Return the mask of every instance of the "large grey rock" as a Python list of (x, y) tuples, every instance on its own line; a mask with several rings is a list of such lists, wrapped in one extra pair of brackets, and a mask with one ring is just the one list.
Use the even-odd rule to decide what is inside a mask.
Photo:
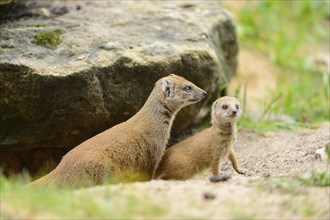
[(0, 0), (0, 7), (7, 7), (15, 2), (13, 1), (15, 0)]
[(52, 17), (64, 14), (68, 12), (68, 7), (61, 1), (48, 1), (28, 0), (0, 0), (0, 23), (5, 22), (9, 20), (18, 19), (24, 17)]
[[(173, 134), (177, 134), (191, 125), (201, 109), (211, 98), (220, 85), (226, 84), (236, 69), (238, 48), (234, 24), (231, 18), (218, 2), (212, 1), (94, 1), (68, 1), (60, 3), (65, 5), (68, 13), (58, 16), (22, 17), (18, 20), (7, 21), (0, 25), (0, 152), (0, 162), (4, 167), (15, 161), (13, 169), (19, 170), (24, 166), (34, 173), (47, 158), (52, 158), (54, 165), (58, 162), (63, 154), (84, 140), (108, 128), (129, 118), (139, 110), (147, 98), (156, 80), (170, 73), (174, 73), (185, 77), (207, 91), (210, 97), (197, 104), (183, 109), (179, 114), (174, 124)], [(42, 44), (36, 39), (44, 30), (57, 36), (56, 44)]]

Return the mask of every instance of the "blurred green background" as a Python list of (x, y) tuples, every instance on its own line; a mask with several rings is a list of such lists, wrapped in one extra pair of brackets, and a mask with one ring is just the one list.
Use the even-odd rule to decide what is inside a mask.
[[(329, 103), (330, 43), (330, 1), (326, 0), (286, 1), (265, 0), (259, 1), (229, 1), (223, 1), (224, 6), (230, 9), (236, 19), (238, 36), (241, 47), (252, 48), (262, 54), (272, 65), (276, 67), (275, 78), (276, 79), (275, 88), (270, 93), (270, 99), (262, 101), (261, 117), (253, 118), (248, 114), (244, 114), (239, 124), (243, 127), (251, 128), (257, 131), (264, 131), (273, 130), (279, 128), (292, 128), (298, 125), (312, 127), (323, 121), (329, 121)], [(240, 96), (245, 102), (249, 102), (245, 95), (244, 81), (241, 81), (232, 95)], [(279, 121), (273, 115), (286, 115), (293, 119), (288, 122)], [(258, 65), (257, 59), (254, 65)], [(238, 65), (244, 65), (243, 62)]]

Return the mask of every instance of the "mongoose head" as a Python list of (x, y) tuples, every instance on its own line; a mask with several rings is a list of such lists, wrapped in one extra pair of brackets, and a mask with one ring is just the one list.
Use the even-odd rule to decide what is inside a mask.
[(207, 95), (207, 93), (203, 90), (195, 85), (191, 82), (182, 77), (178, 76), (174, 74), (171, 74), (167, 76), (160, 79), (160, 80), (162, 87), (163, 99), (165, 104), (169, 107), (173, 109), (178, 110), (185, 106), (195, 103), (199, 101)]
[(242, 107), (239, 100), (238, 99), (233, 97), (226, 96), (218, 99), (213, 103), (212, 110), (212, 124), (217, 123), (217, 124), (221, 124), (231, 122), (236, 122), (239, 118), (241, 115), (242, 111)]

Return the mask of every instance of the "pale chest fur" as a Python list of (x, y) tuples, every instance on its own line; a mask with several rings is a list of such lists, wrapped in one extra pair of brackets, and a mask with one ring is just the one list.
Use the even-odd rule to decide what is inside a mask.
[(228, 129), (212, 129), (211, 133), (212, 139), (210, 148), (212, 152), (212, 157), (217, 157), (222, 159), (227, 157), (234, 144), (236, 133), (236, 129), (234, 128), (228, 127)]

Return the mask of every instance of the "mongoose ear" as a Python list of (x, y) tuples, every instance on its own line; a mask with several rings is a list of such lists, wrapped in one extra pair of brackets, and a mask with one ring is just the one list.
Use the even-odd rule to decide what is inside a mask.
[(217, 107), (219, 102), (217, 101), (215, 101), (212, 106), (212, 112), (215, 112), (215, 110)]
[(164, 93), (166, 97), (170, 97), (170, 95), (172, 91), (171, 92), (172, 88), (172, 81), (171, 81), (168, 79), (164, 79), (162, 82), (162, 90)]
[(216, 108), (218, 107), (219, 103), (219, 102), (217, 99), (212, 105), (211, 120), (211, 124), (214, 124), (216, 120), (215, 118), (216, 112)]

